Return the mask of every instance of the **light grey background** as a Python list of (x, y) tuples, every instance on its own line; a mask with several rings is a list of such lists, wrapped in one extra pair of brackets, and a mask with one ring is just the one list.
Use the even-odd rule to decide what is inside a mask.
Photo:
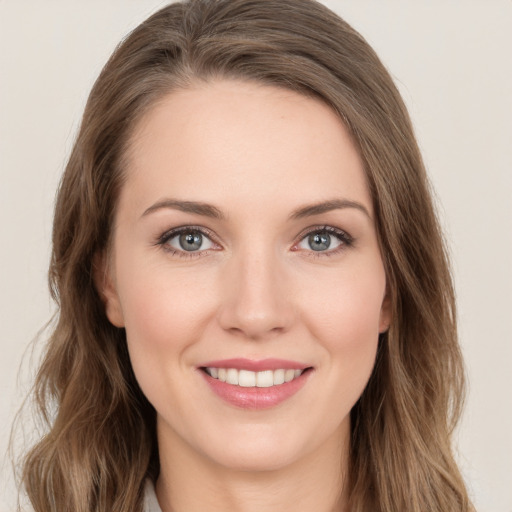
[[(368, 39), (391, 71), (409, 107), (439, 201), (440, 212), (451, 247), (458, 295), (461, 341), (466, 360), (470, 384), (466, 412), (457, 436), (460, 463), (480, 512), (512, 512), (512, 324), (512, 0), (333, 0), (324, 2), (339, 13)], [(5, 453), (11, 422), (27, 388), (30, 373), (28, 352), (19, 385), (16, 381), (23, 354), (52, 311), (46, 281), (54, 193), (79, 122), (84, 103), (93, 82), (114, 47), (126, 33), (165, 2), (153, 0), (0, 0), (0, 409), (0, 464), (4, 463), (0, 484), (0, 512), (13, 510), (14, 490)]]

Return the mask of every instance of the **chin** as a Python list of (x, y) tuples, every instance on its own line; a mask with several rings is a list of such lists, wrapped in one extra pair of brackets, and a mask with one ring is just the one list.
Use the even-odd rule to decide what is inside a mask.
[(263, 425), (253, 426), (241, 425), (234, 431), (228, 432), (224, 431), (222, 436), (210, 436), (207, 442), (203, 442), (203, 452), (211, 461), (220, 466), (234, 471), (251, 472), (277, 471), (297, 465), (309, 463), (317, 455), (339, 453), (341, 448), (341, 440), (345, 438), (345, 430), (348, 435), (349, 418), (332, 431), (324, 425), (313, 428), (314, 425), (298, 424), (294, 430), (280, 426)]
[(296, 448), (277, 446), (273, 443), (264, 444), (260, 441), (252, 444), (251, 446), (238, 447), (236, 444), (231, 446), (230, 449), (218, 454), (211, 454), (215, 456), (214, 461), (219, 465), (227, 469), (240, 472), (263, 472), (278, 471), (284, 468), (291, 466), (301, 458), (302, 452)]

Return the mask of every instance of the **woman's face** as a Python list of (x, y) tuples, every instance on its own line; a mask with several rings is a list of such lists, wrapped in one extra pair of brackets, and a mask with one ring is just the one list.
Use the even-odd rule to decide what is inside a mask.
[(118, 202), (112, 251), (102, 287), (110, 322), (125, 329), (130, 357), (139, 386), (156, 409), (160, 449), (171, 449), (226, 467), (244, 469), (277, 469), (335, 447), (348, 438), (350, 410), (361, 395), (373, 369), (379, 333), (387, 329), (390, 320), (385, 275), (373, 217), (372, 203), (360, 158), (342, 122), (325, 104), (284, 89), (242, 82), (220, 81), (170, 93), (141, 120), (133, 137), (128, 156), (127, 178)]

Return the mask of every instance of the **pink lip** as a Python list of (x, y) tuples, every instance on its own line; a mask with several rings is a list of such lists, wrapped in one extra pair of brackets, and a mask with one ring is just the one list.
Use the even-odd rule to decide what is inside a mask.
[[(296, 394), (306, 383), (312, 371), (307, 371), (291, 381), (283, 384), (265, 388), (253, 387), (243, 387), (226, 383), (212, 377), (202, 370), (198, 370), (213, 392), (224, 401), (238, 408), (256, 410), (274, 407)], [(219, 361), (210, 361), (201, 367), (230, 368), (243, 369), (253, 371), (259, 371), (281, 369), (304, 369), (309, 367), (297, 362), (274, 359), (269, 359), (258, 361), (253, 361), (245, 359), (230, 359)]]
[(240, 370), (247, 370), (256, 372), (268, 370), (287, 369), (298, 369), (302, 370), (308, 368), (308, 365), (294, 361), (278, 359), (265, 359), (257, 361), (243, 358), (235, 358), (231, 359), (211, 361), (200, 365), (200, 367), (227, 368), (234, 368)]

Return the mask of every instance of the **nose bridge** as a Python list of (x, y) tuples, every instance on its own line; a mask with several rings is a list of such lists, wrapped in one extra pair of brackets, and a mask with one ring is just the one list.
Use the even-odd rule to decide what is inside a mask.
[(291, 302), (282, 260), (272, 247), (258, 247), (250, 246), (245, 249), (233, 255), (226, 269), (226, 274), (224, 278), (224, 292), (219, 319), (223, 328), (233, 333), (242, 334), (251, 339), (263, 338), (270, 335), (287, 330), (292, 322), (293, 312), (293, 307)]

